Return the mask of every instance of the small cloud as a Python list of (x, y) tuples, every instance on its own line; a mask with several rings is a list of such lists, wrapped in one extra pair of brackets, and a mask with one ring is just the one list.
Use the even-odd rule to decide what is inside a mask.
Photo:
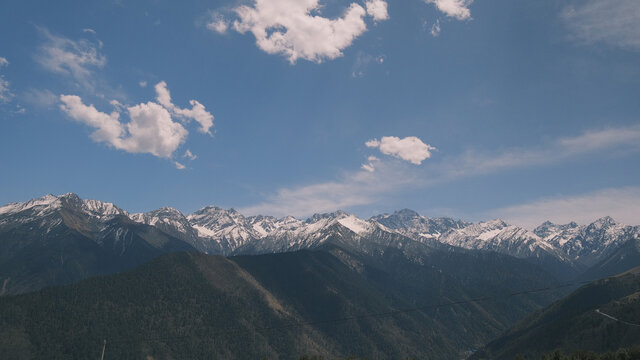
[(379, 160), (377, 157), (373, 156), (369, 156), (367, 160), (368, 160), (368, 163), (364, 164), (362, 164), (361, 168), (369, 172), (374, 172), (375, 170), (375, 163), (379, 161)]
[(197, 156), (192, 153), (188, 148), (184, 153), (183, 158), (187, 158), (188, 160), (192, 161), (198, 158), (197, 157)]
[(210, 21), (206, 24), (207, 29), (214, 31), (220, 34), (225, 34), (229, 27), (229, 21), (225, 19), (222, 15), (216, 12), (211, 13), (211, 17)]
[(145, 81), (139, 81), (139, 83), (138, 83), (141, 88), (145, 88), (147, 86), (147, 82)]
[(389, 19), (387, 5), (386, 1), (380, 0), (369, 0), (371, 1), (366, 1), (365, 5), (366, 9), (368, 15), (372, 16), (375, 21), (380, 21)]
[[(10, 82), (5, 79), (4, 75), (0, 74), (0, 103), (7, 103), (10, 99), (15, 97), (10, 88)], [(9, 61), (4, 57), (0, 57), (0, 69), (9, 65)]]
[(82, 31), (86, 33), (90, 33), (95, 35), (96, 33), (96, 31), (90, 28), (84, 28)]
[(440, 34), (441, 30), (439, 18), (432, 26), (430, 32), (433, 37), (438, 37)]
[(182, 170), (186, 168), (186, 166), (176, 161), (174, 163), (175, 166), (178, 170)]
[(438, 10), (446, 15), (446, 16), (454, 18), (458, 20), (467, 20), (471, 18), (471, 14), (469, 8), (473, 1), (474, 0), (423, 0), (429, 4), (434, 4)]
[(386, 136), (381, 138), (381, 140), (373, 139), (366, 142), (365, 145), (370, 148), (378, 148), (381, 153), (395, 157), (409, 162), (416, 165), (420, 165), (424, 160), (431, 157), (431, 151), (436, 150), (436, 148), (423, 142), (419, 138), (412, 136), (406, 137), (402, 139), (394, 136)]

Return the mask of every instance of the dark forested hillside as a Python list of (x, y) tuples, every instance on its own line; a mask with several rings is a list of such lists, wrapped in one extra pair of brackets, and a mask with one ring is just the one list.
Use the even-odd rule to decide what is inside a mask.
[(577, 290), (567, 297), (528, 318), (512, 328), (499, 338), (491, 342), (474, 357), (478, 359), (511, 359), (518, 354), (526, 355), (530, 359), (536, 359), (559, 348), (565, 352), (583, 351), (604, 352), (611, 351), (640, 344), (640, 266), (616, 276), (596, 281)]
[[(359, 253), (333, 242), (315, 251), (226, 258), (190, 253), (168, 254), (129, 272), (85, 280), (72, 285), (45, 289), (34, 293), (0, 298), (0, 352), (7, 358), (33, 358), (50, 359), (99, 357), (103, 339), (107, 339), (106, 358), (135, 359), (150, 356), (157, 359), (266, 358), (294, 359), (304, 354), (335, 357), (352, 355), (369, 358), (421, 358), (444, 359), (458, 358), (494, 337), (523, 316), (549, 302), (557, 293), (509, 297), (505, 295), (524, 288), (549, 286), (555, 283), (534, 265), (509, 257), (491, 253), (426, 252), (418, 258), (409, 258), (400, 250), (379, 248), (375, 255)], [(483, 301), (470, 301), (481, 296), (490, 296)]]

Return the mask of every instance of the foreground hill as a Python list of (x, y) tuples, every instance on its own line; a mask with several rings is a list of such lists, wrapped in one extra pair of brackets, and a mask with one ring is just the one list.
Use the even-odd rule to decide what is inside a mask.
[(489, 340), (530, 312), (541, 307), (560, 295), (552, 292), (515, 296), (506, 295), (525, 289), (555, 286), (549, 275), (527, 262), (495, 253), (465, 253), (435, 250), (417, 242), (406, 243), (407, 251), (370, 243), (364, 252), (344, 242), (340, 235), (335, 235), (322, 246), (310, 251), (229, 258), (193, 253), (178, 253), (166, 255), (129, 272), (85, 280), (72, 285), (45, 289), (34, 293), (0, 298), (0, 352), (4, 358), (37, 359), (94, 358), (99, 356), (103, 339), (107, 339), (106, 358), (135, 359), (150, 357), (157, 359), (249, 359), (266, 358), (295, 359), (305, 354), (331, 358), (352, 355), (370, 358), (416, 358), (447, 359), (463, 357), (465, 353)]
[(543, 354), (559, 349), (568, 353), (580, 350), (599, 352), (611, 351), (640, 344), (640, 266), (616, 276), (596, 281), (577, 290), (567, 297), (528, 318), (512, 328), (499, 338), (491, 342), (482, 350), (475, 355), (473, 359), (512, 359), (518, 354), (522, 354), (531, 359), (537, 359)]

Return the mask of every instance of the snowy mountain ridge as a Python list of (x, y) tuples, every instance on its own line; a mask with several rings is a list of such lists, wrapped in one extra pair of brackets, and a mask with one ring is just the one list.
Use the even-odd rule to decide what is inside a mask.
[(340, 210), (332, 213), (314, 215), (304, 220), (289, 216), (281, 218), (259, 215), (246, 217), (234, 209), (228, 210), (213, 206), (206, 207), (186, 216), (177, 209), (166, 207), (144, 213), (130, 214), (111, 203), (94, 200), (84, 200), (72, 193), (58, 196), (48, 195), (21, 203), (13, 203), (0, 207), (0, 225), (9, 222), (23, 222), (44, 216), (62, 208), (71, 208), (100, 222), (107, 221), (115, 216), (124, 216), (135, 222), (152, 226), (193, 246), (203, 252), (227, 255), (238, 253), (265, 253), (289, 251), (313, 247), (321, 243), (333, 233), (345, 231), (358, 241), (382, 233), (401, 235), (414, 241), (429, 244), (441, 244), (466, 249), (498, 252), (521, 258), (553, 257), (561, 261), (580, 261), (591, 264), (626, 241), (640, 236), (640, 228), (619, 224), (609, 217), (605, 217), (590, 224), (582, 226), (572, 223), (561, 225), (545, 222), (532, 231), (507, 223), (499, 219), (483, 222), (473, 223), (447, 218), (428, 218), (408, 209), (380, 215), (364, 220)]

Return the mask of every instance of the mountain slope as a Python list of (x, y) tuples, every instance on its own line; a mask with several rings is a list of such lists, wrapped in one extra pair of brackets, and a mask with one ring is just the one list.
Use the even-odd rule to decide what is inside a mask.
[(581, 279), (586, 280), (592, 280), (610, 276), (614, 274), (620, 273), (633, 268), (640, 264), (640, 239), (632, 239), (621, 246), (608, 256), (592, 267), (588, 269), (585, 273), (581, 275)]
[[(559, 294), (548, 293), (501, 299), (499, 295), (533, 287), (554, 286), (549, 276), (527, 262), (494, 253), (443, 252), (410, 240), (404, 244), (406, 250), (370, 243), (364, 252), (335, 234), (315, 250), (228, 258), (191, 253), (168, 254), (129, 272), (85, 280), (76, 284), (42, 290), (34, 293), (0, 298), (0, 338), (0, 353), (37, 358), (89, 358), (97, 355), (106, 337), (108, 358), (245, 358), (272, 358), (295, 359), (304, 354), (325, 356), (330, 358), (353, 355), (369, 358), (422, 358), (445, 359), (456, 358), (493, 337), (527, 313), (547, 303)], [(498, 296), (495, 300), (450, 305), (452, 301), (466, 300), (485, 295)]]
[(126, 212), (110, 204), (91, 200), (82, 200), (72, 193), (57, 197), (50, 195), (27, 203), (13, 204), (0, 208), (0, 278), (1, 284), (0, 295), (12, 294), (35, 290), (47, 286), (71, 283), (90, 276), (116, 272), (134, 267), (166, 252), (192, 250), (191, 246), (153, 227), (131, 221)]
[(577, 290), (570, 295), (545, 309), (531, 316), (512, 328), (499, 338), (491, 342), (472, 358), (477, 359), (511, 359), (517, 354), (522, 354), (530, 358), (538, 358), (543, 354), (559, 349), (568, 352), (583, 350), (599, 352), (611, 351), (621, 348), (640, 344), (640, 266), (617, 276), (596, 281)]

